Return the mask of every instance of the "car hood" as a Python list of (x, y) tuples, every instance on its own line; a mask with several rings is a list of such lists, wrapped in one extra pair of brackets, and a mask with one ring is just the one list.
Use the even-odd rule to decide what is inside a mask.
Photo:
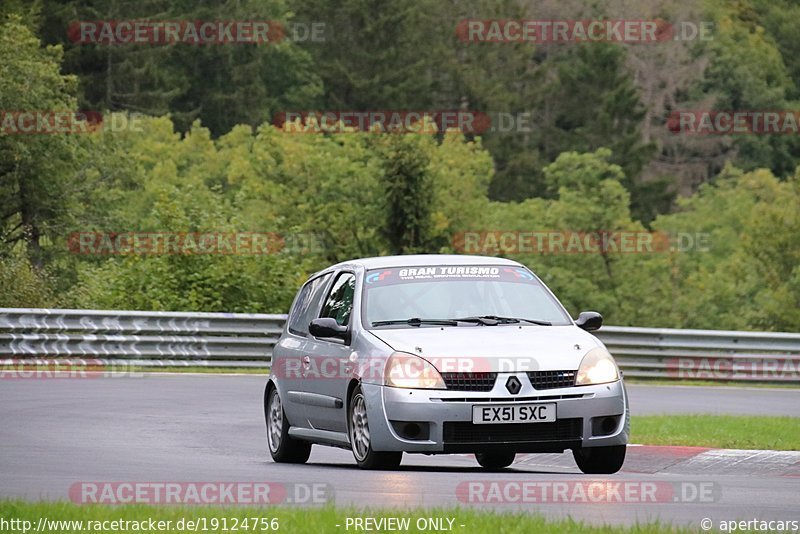
[(573, 325), (563, 326), (529, 326), (505, 325), (497, 326), (423, 327), (415, 328), (377, 329), (369, 331), (390, 346), (394, 350), (418, 355), (432, 362), (441, 371), (456, 371), (457, 360), (467, 360), (467, 364), (457, 370), (488, 369), (498, 371), (545, 370), (577, 370), (583, 356), (591, 349), (603, 345), (596, 337)]

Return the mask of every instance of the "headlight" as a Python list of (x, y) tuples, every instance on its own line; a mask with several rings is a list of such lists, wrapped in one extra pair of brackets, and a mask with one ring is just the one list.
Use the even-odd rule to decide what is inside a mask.
[(598, 347), (589, 351), (584, 357), (579, 367), (576, 381), (576, 385), (589, 385), (602, 384), (617, 381), (619, 378), (619, 373), (617, 365), (613, 358), (607, 350), (601, 347)]
[(419, 357), (409, 353), (395, 352), (389, 358), (386, 364), (384, 375), (384, 385), (401, 388), (424, 389), (447, 389), (438, 370), (429, 362)]

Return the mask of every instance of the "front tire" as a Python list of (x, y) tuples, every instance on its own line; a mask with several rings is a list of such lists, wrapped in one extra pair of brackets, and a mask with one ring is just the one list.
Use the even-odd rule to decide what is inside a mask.
[(268, 447), (273, 460), (278, 463), (304, 463), (309, 459), (312, 443), (293, 439), (288, 435), (289, 424), (284, 412), (277, 388), (268, 389), (265, 405), (265, 413), (267, 428), (267, 435)]
[(476, 453), (475, 456), (478, 463), (487, 470), (497, 470), (505, 468), (511, 465), (516, 457), (515, 453), (499, 452), (489, 452), (487, 453)]
[(371, 440), (367, 418), (366, 401), (360, 387), (358, 385), (352, 393), (348, 410), (348, 432), (354, 457), (359, 467), (363, 469), (374, 470), (390, 470), (398, 468), (402, 459), (402, 452), (377, 452), (372, 449)]
[(619, 471), (623, 465), (626, 453), (626, 445), (619, 445), (615, 446), (596, 447), (573, 449), (573, 456), (578, 466), (583, 473), (588, 474), (613, 474)]

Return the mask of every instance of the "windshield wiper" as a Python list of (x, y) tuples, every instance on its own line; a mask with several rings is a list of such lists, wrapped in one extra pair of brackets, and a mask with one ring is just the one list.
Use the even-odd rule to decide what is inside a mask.
[(458, 323), (473, 323), (488, 326), (495, 326), (499, 324), (517, 324), (523, 322), (544, 326), (552, 326), (551, 322), (521, 318), (506, 317), (491, 315), (478, 316), (449, 319), (431, 319), (413, 318), (405, 319), (376, 321), (371, 323), (373, 327), (405, 324), (416, 327), (423, 325), (454, 326), (458, 326)]
[(432, 319), (410, 318), (409, 319), (391, 320), (376, 321), (371, 323), (373, 327), (380, 326), (390, 325), (407, 324), (411, 326), (419, 327), (423, 324), (447, 326), (457, 326), (457, 322), (455, 320), (443, 319)]
[(494, 326), (498, 324), (516, 324), (522, 322), (544, 326), (552, 326), (552, 323), (545, 321), (521, 318), (506, 317), (491, 315), (486, 315), (482, 316), (478, 316), (453, 319), (454, 321), (465, 322), (472, 322), (490, 326)]

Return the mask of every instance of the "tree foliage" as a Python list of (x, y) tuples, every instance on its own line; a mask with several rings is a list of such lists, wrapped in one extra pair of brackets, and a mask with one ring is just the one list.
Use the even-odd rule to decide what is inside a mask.
[[(670, 238), (670, 246), (649, 252), (564, 254), (528, 250), (494, 251), (529, 264), (556, 292), (572, 313), (597, 308), (609, 323), (645, 326), (786, 330), (800, 328), (800, 146), (796, 136), (676, 136), (665, 129), (670, 112), (683, 109), (796, 110), (800, 80), (799, 46), (791, 23), (799, 9), (789, 0), (712, 0), (702, 9), (689, 0), (648, 3), (641, 18), (710, 19), (716, 24), (710, 42), (627, 45), (616, 43), (551, 44), (463, 42), (452, 30), (465, 18), (631, 18), (628, 4), (543, 1), (535, 8), (505, 0), (450, 4), (423, 0), (387, 5), (376, 2), (311, 0), (225, 1), (214, 6), (189, 2), (99, 0), (95, 2), (39, 0), (33, 3), (10, 1), (0, 6), (0, 110), (72, 111), (89, 108), (130, 126), (71, 135), (18, 135), (0, 130), (0, 305), (284, 313), (301, 281), (328, 264), (354, 257), (411, 252), (461, 252), (458, 236), (465, 232), (656, 233)], [(263, 46), (120, 45), (115, 47), (73, 44), (65, 29), (74, 21), (127, 19), (325, 21), (325, 43), (287, 41)], [(510, 131), (385, 134), (362, 132), (301, 134), (271, 124), (275, 112), (312, 109), (351, 110), (454, 109), (533, 116), (532, 127)], [(75, 232), (227, 233), (256, 232), (280, 236), (282, 247), (267, 254), (106, 254), (74, 252)]]
[(0, 138), (0, 239), (7, 250), (18, 243), (24, 245), (33, 265), (41, 267), (46, 259), (40, 242), (61, 232), (72, 216), (74, 207), (69, 200), (82, 184), (75, 179), (82, 150), (79, 140), (69, 135), (27, 135), (17, 132), (17, 112), (39, 112), (45, 121), (51, 121), (55, 114), (71, 113), (76, 107), (75, 93), (76, 77), (60, 73), (61, 47), (41, 47), (39, 41), (17, 16), (11, 16), (7, 22), (0, 25), (0, 108), (3, 112), (4, 123)]

